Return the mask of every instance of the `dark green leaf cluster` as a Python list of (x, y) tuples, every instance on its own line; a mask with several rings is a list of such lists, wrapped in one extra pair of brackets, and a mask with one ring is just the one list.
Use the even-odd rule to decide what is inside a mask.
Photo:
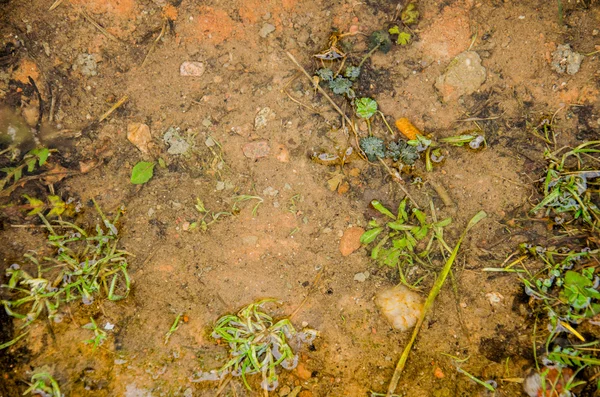
[(349, 99), (355, 97), (354, 92), (351, 87), (353, 83), (348, 79), (342, 76), (338, 76), (329, 82), (329, 86), (335, 94), (342, 95), (347, 95)]
[(379, 50), (385, 53), (389, 52), (392, 47), (392, 42), (390, 36), (388, 32), (384, 30), (380, 30), (372, 33), (369, 38), (370, 48), (372, 49), (379, 46)]
[(387, 146), (387, 150), (385, 154), (387, 158), (390, 158), (395, 161), (400, 161), (407, 165), (413, 165), (419, 157), (419, 155), (415, 146), (408, 145), (405, 141), (400, 140), (397, 142), (391, 141)]
[(321, 68), (316, 71), (316, 75), (321, 79), (324, 81), (325, 81), (329, 82), (333, 80), (333, 72), (331, 69), (327, 68)]
[(360, 147), (363, 151), (367, 157), (369, 161), (377, 161), (378, 158), (385, 158), (385, 145), (383, 139), (375, 137), (366, 137), (361, 139), (359, 143)]
[(344, 73), (344, 76), (352, 81), (354, 81), (360, 76), (361, 70), (360, 68), (356, 66), (351, 65), (346, 68), (346, 69)]

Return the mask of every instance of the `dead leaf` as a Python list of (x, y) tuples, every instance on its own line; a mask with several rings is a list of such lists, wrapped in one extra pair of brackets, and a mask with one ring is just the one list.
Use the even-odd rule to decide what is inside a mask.
[(57, 183), (69, 175), (71, 172), (70, 170), (58, 164), (53, 164), (50, 170), (43, 174), (42, 180), (47, 184), (52, 184)]
[(338, 188), (342, 183), (344, 179), (344, 175), (340, 173), (338, 173), (333, 175), (333, 177), (328, 180), (327, 181), (328, 186), (330, 191), (336, 191)]

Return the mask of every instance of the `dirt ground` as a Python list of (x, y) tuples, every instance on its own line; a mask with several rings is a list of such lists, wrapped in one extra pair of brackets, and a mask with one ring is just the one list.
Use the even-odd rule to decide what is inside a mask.
[[(320, 66), (313, 55), (325, 49), (331, 30), (370, 32), (393, 26), (397, 1), (303, 0), (66, 0), (50, 12), (51, 0), (0, 0), (0, 118), (22, 113), (35, 94), (33, 80), (44, 102), (39, 142), (56, 150), (51, 161), (73, 172), (49, 186), (64, 199), (72, 198), (85, 208), (75, 221), (93, 226), (98, 220), (91, 198), (112, 216), (123, 205), (120, 247), (130, 253), (131, 294), (123, 301), (98, 300), (91, 305), (70, 304), (61, 323), (50, 326), (41, 320), (22, 341), (0, 352), (0, 396), (17, 396), (24, 391), (33, 369), (48, 367), (67, 396), (214, 396), (218, 383), (192, 383), (194, 372), (219, 367), (227, 353), (210, 338), (211, 325), (220, 317), (265, 296), (283, 301), (276, 314), (289, 315), (308, 297), (292, 321), (299, 329), (303, 323), (320, 332), (315, 343), (302, 349), (299, 369), (281, 372), (278, 392), (301, 386), (300, 396), (361, 396), (384, 392), (411, 332), (396, 332), (378, 312), (373, 299), (376, 293), (399, 282), (398, 272), (373, 263), (364, 247), (344, 258), (339, 251), (340, 238), (348, 227), (365, 226), (374, 214), (368, 203), (376, 198), (393, 209), (405, 194), (379, 165), (357, 160), (345, 166), (349, 190), (332, 191), (327, 184), (337, 168), (311, 161), (313, 153), (355, 143), (342, 128), (342, 118), (284, 54), (289, 50), (311, 74)], [(446, 284), (423, 326), (396, 393), (405, 396), (480, 396), (493, 394), (456, 371), (451, 356), (468, 359), (461, 367), (479, 378), (498, 382), (497, 396), (522, 396), (522, 384), (501, 379), (523, 377), (534, 364), (531, 343), (534, 322), (521, 284), (514, 275), (482, 272), (481, 268), (500, 265), (519, 243), (547, 235), (544, 223), (524, 220), (531, 205), (539, 200), (538, 180), (543, 176), (545, 143), (529, 131), (544, 118), (553, 115), (558, 147), (600, 138), (598, 38), (600, 26), (600, 3), (592, 1), (563, 0), (563, 26), (559, 22), (556, 0), (421, 0), (417, 2), (421, 15), (412, 44), (377, 53), (367, 62), (359, 93), (376, 99), (382, 111), (392, 119), (407, 117), (424, 132), (440, 138), (478, 130), (486, 136), (486, 149), (449, 148), (445, 161), (428, 174), (421, 163), (403, 185), (422, 207), (433, 201), (440, 217), (453, 216), (445, 237), (452, 246), (474, 213), (484, 209), (489, 216), (467, 237), (454, 269), (454, 286)], [(12, 225), (41, 225), (37, 218), (5, 210), (0, 222), (0, 275), (29, 251), (46, 252), (44, 229)], [(445, 99), (433, 85), (455, 56), (469, 49), (478, 53), (486, 70), (485, 82), (474, 93)], [(205, 231), (188, 229), (199, 216), (194, 206), (199, 197), (211, 211), (230, 211), (236, 195), (260, 196), (264, 201), (253, 216), (254, 201), (240, 204), (239, 215), (220, 218)], [(565, 43), (586, 56), (577, 74), (559, 74), (550, 67), (553, 50)], [(147, 155), (127, 140), (128, 124), (144, 123), (150, 127), (153, 146)], [(116, 324), (99, 350), (83, 343), (91, 331), (81, 328), (93, 316), (98, 324)], [(50, 187), (36, 179), (2, 198), (1, 204), (23, 203), (22, 194), (44, 198)], [(131, 169), (139, 160), (154, 161), (164, 160), (147, 185), (130, 184)], [(169, 127), (179, 127), (191, 149), (185, 154), (170, 154), (162, 136)], [(229, 396), (261, 395), (259, 377), (252, 377), (252, 393), (236, 378), (222, 392)], [(18, 334), (17, 324), (0, 309), (0, 344)], [(368, 49), (364, 35), (348, 37), (350, 59), (360, 59)], [(200, 77), (180, 76), (180, 65), (186, 61), (202, 62), (204, 69)], [(189, 317), (165, 346), (164, 337), (178, 312)], [(270, 149), (263, 158), (247, 152), (249, 143), (265, 141)], [(428, 180), (447, 190), (455, 206), (445, 204)], [(100, 123), (96, 120), (125, 95), (128, 100)], [(434, 282), (434, 271), (427, 272), (421, 290), (424, 296)], [(255, 128), (255, 117), (266, 107), (266, 125)], [(222, 152), (205, 144), (209, 137), (221, 144)], [(370, 272), (365, 282), (354, 281), (356, 273)], [(343, 110), (350, 114), (349, 102), (338, 98)], [(89, 21), (94, 20), (107, 30), (103, 33)], [(409, 183), (417, 175), (426, 183)]]

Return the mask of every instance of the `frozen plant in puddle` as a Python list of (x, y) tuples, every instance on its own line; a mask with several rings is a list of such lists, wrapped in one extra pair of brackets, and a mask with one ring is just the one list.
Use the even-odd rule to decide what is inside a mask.
[(271, 391), (277, 388), (278, 384), (277, 365), (290, 371), (298, 365), (298, 354), (294, 352), (290, 345), (294, 345), (298, 348), (304, 343), (312, 343), (317, 334), (316, 330), (306, 329), (298, 333), (289, 319), (285, 318), (275, 322), (272, 317), (262, 311), (262, 306), (268, 302), (277, 302), (273, 299), (266, 299), (251, 304), (239, 311), (237, 315), (225, 315), (216, 322), (212, 334), (213, 338), (226, 342), (229, 347), (229, 361), (218, 370), (198, 373), (193, 382), (212, 381), (223, 379), (226, 375), (241, 376), (246, 387), (251, 390), (246, 376), (260, 373), (262, 377), (261, 387), (265, 390)]

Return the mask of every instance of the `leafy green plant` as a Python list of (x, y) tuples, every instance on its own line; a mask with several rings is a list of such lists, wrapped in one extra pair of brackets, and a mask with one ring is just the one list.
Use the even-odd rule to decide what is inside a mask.
[(377, 102), (370, 98), (365, 97), (355, 101), (356, 113), (359, 117), (365, 119), (369, 119), (373, 117), (377, 113), (378, 107)]
[(595, 183), (600, 177), (600, 169), (586, 167), (584, 159), (594, 159), (597, 163), (600, 150), (600, 141), (590, 141), (568, 151), (559, 157), (560, 153), (563, 149), (553, 152), (546, 151), (545, 156), (549, 163), (542, 186), (544, 198), (530, 212), (535, 212), (545, 209), (547, 215), (552, 215), (556, 216), (557, 223), (562, 224), (567, 220), (562, 215), (569, 215), (575, 220), (581, 219), (584, 223), (591, 227), (593, 231), (597, 232), (600, 219), (600, 210), (595, 203), (600, 199), (597, 189), (590, 189), (590, 183)]
[(376, 161), (380, 158), (385, 158), (385, 146), (384, 142), (381, 138), (373, 137), (365, 137), (360, 140), (359, 145), (362, 150), (363, 150), (369, 161)]
[(180, 322), (183, 316), (183, 313), (179, 313), (176, 317), (168, 332), (165, 335), (165, 340), (164, 344), (166, 345), (168, 342), (170, 338), (178, 329), (181, 323)]
[(419, 154), (414, 146), (409, 145), (404, 141), (400, 140), (396, 142), (393, 141), (387, 144), (387, 150), (385, 154), (387, 158), (390, 158), (394, 161), (401, 161), (407, 165), (413, 165), (419, 157)]
[(150, 162), (140, 161), (133, 167), (131, 175), (131, 184), (144, 184), (148, 182), (152, 178), (155, 164), (154, 162)]
[(229, 346), (229, 361), (219, 369), (196, 374), (195, 382), (218, 380), (229, 374), (241, 377), (246, 387), (251, 390), (246, 376), (254, 374), (261, 374), (262, 378), (261, 386), (264, 390), (271, 391), (278, 387), (278, 376), (276, 370), (278, 366), (288, 370), (294, 369), (298, 363), (298, 354), (295, 354), (290, 344), (312, 343), (317, 334), (314, 330), (306, 329), (298, 333), (288, 318), (277, 321), (263, 311), (263, 305), (270, 302), (277, 302), (272, 299), (266, 299), (251, 304), (242, 309), (235, 315), (226, 315), (217, 320), (212, 333), (213, 338), (224, 341)]
[(46, 372), (38, 372), (33, 374), (29, 383), (29, 388), (24, 391), (23, 395), (29, 394), (33, 396), (56, 397), (64, 397), (61, 391), (58, 383), (53, 376)]
[(90, 317), (90, 323), (85, 324), (82, 328), (92, 330), (94, 333), (94, 338), (90, 339), (84, 341), (84, 343), (93, 345), (94, 352), (100, 345), (102, 345), (107, 337), (106, 332), (98, 327), (96, 323), (92, 317)]
[(359, 67), (351, 65), (346, 67), (344, 74), (344, 76), (352, 81), (355, 81), (360, 75), (361, 71), (360, 67)]
[(439, 242), (447, 251), (451, 251), (443, 239), (443, 228), (451, 223), (451, 217), (440, 221), (429, 222), (425, 213), (417, 208), (409, 209), (407, 198), (400, 202), (397, 213), (394, 214), (377, 200), (371, 201), (371, 206), (380, 213), (389, 219), (386, 223), (374, 219), (369, 222), (369, 228), (361, 237), (360, 242), (364, 245), (368, 246), (375, 242), (380, 235), (381, 237), (371, 250), (370, 255), (372, 259), (377, 260), (380, 264), (399, 269), (402, 280), (405, 282), (403, 268), (412, 267), (415, 262), (422, 264), (429, 260), (429, 255), (434, 249), (434, 242)]
[(324, 81), (329, 82), (333, 80), (333, 78), (334, 74), (332, 70), (328, 68), (321, 68), (316, 71), (316, 75)]
[(28, 202), (27, 206), (29, 211), (26, 215), (31, 216), (47, 212), (45, 216), (48, 218), (57, 217), (62, 215), (73, 216), (77, 210), (76, 205), (70, 200), (66, 203), (59, 195), (47, 195), (47, 203), (41, 200), (27, 195), (22, 195)]
[(332, 91), (336, 94), (341, 95), (346, 95), (350, 99), (354, 98), (355, 94), (352, 88), (352, 81), (344, 77), (338, 75), (336, 78), (329, 81), (329, 86)]
[[(113, 220), (109, 220), (96, 204), (97, 209), (102, 219), (103, 225), (97, 225), (90, 233), (74, 223), (58, 220), (50, 223), (42, 214), (38, 214), (48, 233), (48, 245), (53, 248), (53, 255), (37, 259), (34, 255), (26, 254), (24, 265), (14, 264), (7, 269), (8, 284), (1, 286), (13, 294), (12, 298), (0, 301), (7, 313), (13, 317), (22, 321), (21, 329), (28, 327), (44, 312), (49, 319), (59, 322), (62, 317), (58, 311), (59, 307), (63, 304), (78, 300), (87, 305), (91, 304), (97, 296), (104, 296), (108, 299), (114, 301), (126, 298), (130, 290), (130, 280), (128, 272), (127, 251), (117, 250), (118, 240), (118, 231), (115, 225), (121, 214), (120, 210)], [(36, 270), (35, 276), (27, 269), (33, 266)], [(59, 229), (64, 231), (58, 234)]]
[(403, 46), (406, 46), (410, 41), (412, 37), (412, 34), (402, 30), (396, 25), (397, 26), (394, 26), (388, 30), (389, 34), (394, 35), (398, 35), (397, 39), (396, 40), (396, 44)]
[(595, 273), (595, 267), (585, 267), (580, 270), (572, 270), (600, 253), (600, 249), (593, 250), (585, 249), (580, 251), (559, 249), (547, 249), (543, 247), (526, 244), (522, 244), (521, 249), (534, 258), (541, 261), (544, 265), (543, 269), (533, 275), (522, 278), (526, 293), (537, 298), (537, 301), (547, 313), (551, 323), (555, 329), (562, 320), (572, 324), (578, 324), (585, 319), (600, 314), (600, 295), (597, 285), (600, 279)]
[(255, 200), (257, 201), (255, 205), (253, 206), (252, 213), (253, 216), (257, 216), (257, 212), (260, 205), (264, 202), (263, 198), (259, 196), (245, 195), (240, 195), (235, 197), (234, 198), (234, 202), (232, 210), (233, 213), (238, 213), (240, 209), (239, 210), (238, 204), (249, 201)]
[(195, 229), (199, 226), (202, 231), (207, 231), (209, 226), (214, 223), (218, 221), (221, 217), (226, 216), (233, 216), (232, 212), (220, 211), (222, 212), (214, 212), (206, 209), (204, 202), (200, 198), (196, 198), (195, 208), (202, 217), (197, 221), (191, 223), (188, 230), (191, 231)]
[(401, 19), (402, 23), (408, 26), (411, 25), (415, 24), (418, 22), (420, 14), (417, 8), (415, 3), (409, 3), (404, 8), (401, 13)]
[(0, 191), (4, 189), (10, 182), (12, 180), (14, 185), (21, 179), (24, 171), (30, 173), (34, 172), (36, 168), (41, 167), (46, 164), (47, 160), (50, 155), (50, 150), (47, 148), (35, 148), (28, 152), (17, 165), (1, 168), (0, 170), (6, 174), (3, 179), (0, 180)]

